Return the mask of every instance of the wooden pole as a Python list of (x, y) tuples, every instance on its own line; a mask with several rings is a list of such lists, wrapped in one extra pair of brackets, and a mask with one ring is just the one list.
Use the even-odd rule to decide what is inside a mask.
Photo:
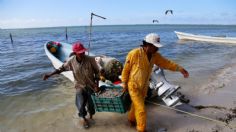
[(100, 17), (98, 18), (107, 19), (104, 17), (100, 16), (93, 13), (91, 13), (90, 24), (89, 37), (89, 43), (88, 47), (89, 51), (88, 49), (88, 56), (89, 54), (89, 53), (91, 42), (92, 28), (92, 22), (93, 16)]
[(67, 43), (68, 41), (68, 37), (67, 30), (67, 26), (65, 29), (66, 34), (65, 35)]
[(11, 44), (13, 44), (13, 40), (11, 32), (10, 34)]

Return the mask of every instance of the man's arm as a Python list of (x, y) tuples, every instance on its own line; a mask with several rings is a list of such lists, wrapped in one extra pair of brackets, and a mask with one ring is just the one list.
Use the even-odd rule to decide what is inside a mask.
[(92, 61), (91, 61), (94, 72), (95, 76), (94, 74), (94, 81), (95, 79), (94, 86), (93, 87), (95, 92), (99, 92), (100, 90), (98, 86), (99, 86), (98, 82), (99, 84), (99, 73), (100, 71), (95, 59), (96, 58), (92, 58)]
[(124, 92), (127, 91), (128, 87), (128, 82), (130, 74), (130, 73), (132, 66), (132, 62), (133, 58), (132, 60), (133, 53), (130, 52), (130, 54), (129, 52), (126, 58), (126, 61), (124, 67), (122, 71), (121, 79), (123, 84), (123, 90)]
[(161, 68), (166, 69), (173, 71), (178, 71), (182, 73), (185, 78), (189, 77), (189, 74), (187, 70), (186, 70), (181, 66), (170, 60), (169, 60), (162, 56), (158, 53), (156, 53), (154, 57), (154, 64), (155, 64)]
[(61, 72), (70, 70), (71, 59), (69, 59), (69, 60), (65, 62), (62, 66), (57, 69), (56, 69), (52, 72), (48, 74), (46, 74), (43, 76), (43, 80), (46, 80), (50, 77), (56, 74), (60, 74)]
[(58, 69), (56, 69), (52, 72), (48, 74), (46, 74), (43, 76), (43, 80), (46, 80), (50, 77), (56, 74), (60, 74), (61, 72), (65, 71), (65, 68), (63, 66)]

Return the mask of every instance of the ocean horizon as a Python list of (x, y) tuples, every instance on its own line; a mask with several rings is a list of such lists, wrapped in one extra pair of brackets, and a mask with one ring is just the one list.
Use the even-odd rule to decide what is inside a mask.
[[(155, 24), (119, 24), (103, 25), (99, 25), (93, 24), (92, 27), (107, 26), (140, 26), (149, 25), (153, 25), (158, 26), (156, 25), (163, 26), (236, 26), (236, 24), (163, 24), (157, 23), (159, 24), (153, 23)], [(31, 27), (27, 27), (23, 28), (25, 27), (19, 28), (0, 28), (0, 29), (5, 30), (23, 29), (34, 29), (49, 28), (68, 28), (83, 27), (89, 27), (89, 25), (66, 25), (68, 26), (64, 25), (60, 25), (62, 26), (47, 26)]]

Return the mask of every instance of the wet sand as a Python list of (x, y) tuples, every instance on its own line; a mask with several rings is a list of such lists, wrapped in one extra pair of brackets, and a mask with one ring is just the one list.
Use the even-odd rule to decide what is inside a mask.
[[(17, 117), (14, 121), (9, 122), (5, 122), (8, 127), (6, 128), (0, 128), (1, 132), (49, 132), (47, 131), (54, 132), (78, 132), (76, 131), (85, 132), (132, 132), (136, 132), (135, 128), (129, 126), (127, 120), (127, 114), (123, 114), (104, 112), (100, 112), (95, 115), (94, 120), (89, 120), (91, 126), (88, 130), (84, 130), (80, 124), (73, 104), (68, 105), (63, 107), (63, 108), (45, 112), (40, 112), (36, 114), (30, 116), (26, 116), (22, 115)], [(231, 128), (218, 123), (195, 117), (161, 107), (150, 104), (147, 104), (147, 130), (151, 132), (157, 132), (159, 128), (167, 128), (168, 132), (222, 132), (235, 132), (236, 130), (235, 128)], [(208, 108), (199, 110), (193, 108), (188, 105), (185, 106), (180, 109), (196, 114), (219, 120), (219, 118), (224, 118), (230, 111), (216, 109), (212, 108)], [(234, 119), (228, 123), (231, 125), (236, 125), (236, 120)]]
[[(1, 132), (48, 132), (46, 131), (55, 132), (78, 132), (76, 131), (85, 132), (136, 132), (135, 128), (128, 125), (127, 118), (127, 114), (112, 113), (106, 112), (97, 112), (93, 120), (89, 120), (91, 126), (88, 130), (84, 130), (80, 124), (79, 125), (79, 120), (76, 114), (76, 109), (73, 103), (71, 103), (60, 108), (41, 112), (36, 112), (35, 114), (31, 114), (31, 116), (22, 115), (18, 115), (16, 119), (8, 122), (4, 122), (3, 126), (6, 125), (7, 127), (0, 128)], [(232, 120), (228, 121), (229, 125), (234, 126), (234, 128), (231, 128), (220, 123), (218, 123), (207, 120), (201, 118), (195, 117), (162, 107), (147, 103), (147, 130), (151, 132), (158, 132), (158, 128), (167, 128), (168, 132), (236, 132), (236, 120), (234, 117)], [(218, 120), (224, 121), (228, 114), (236, 115), (230, 109), (236, 108), (236, 92), (232, 92), (236, 84), (235, 82), (231, 81), (224, 89), (216, 90), (214, 94), (207, 94), (196, 96), (193, 102), (190, 103), (192, 106), (188, 105), (183, 105), (177, 108), (183, 110), (196, 114)], [(216, 106), (222, 107), (222, 109), (211, 107), (208, 108), (200, 107), (196, 110), (193, 106)], [(159, 103), (154, 98), (152, 101)], [(5, 119), (1, 118), (0, 121)]]
[[(177, 80), (183, 83), (185, 87), (182, 88), (183, 93), (191, 100), (189, 104), (185, 104), (177, 107), (178, 109), (209, 118), (220, 121), (221, 122), (216, 122), (193, 116), (148, 103), (146, 104), (147, 112), (147, 128), (148, 132), (158, 132), (158, 128), (166, 128), (168, 132), (236, 132), (236, 92), (235, 88), (236, 84), (236, 65), (234, 64), (219, 70), (214, 74), (210, 75), (205, 84), (198, 85), (198, 87), (191, 85), (187, 85), (187, 82), (193, 80)], [(63, 88), (59, 88), (52, 90), (52, 94), (47, 92), (47, 96), (42, 93), (34, 96), (36, 97), (29, 96), (31, 97), (24, 96), (24, 100), (17, 98), (20, 102), (34, 99), (38, 101), (34, 104), (26, 105), (28, 104), (17, 104), (17, 103), (9, 105), (5, 110), (1, 111), (0, 126), (0, 132), (75, 132), (135, 132), (136, 128), (128, 126), (127, 113), (123, 114), (104, 112), (97, 112), (93, 120), (90, 120), (91, 127), (87, 130), (83, 129), (79, 122), (74, 104), (74, 96), (73, 89), (64, 89), (64, 87), (68, 87), (67, 85), (71, 86), (71, 84), (63, 85)], [(67, 94), (62, 96), (61, 91), (57, 92), (62, 89), (66, 91)], [(23, 109), (21, 105), (25, 105), (28, 109)], [(152, 101), (159, 103), (155, 97)], [(52, 104), (60, 104), (55, 106), (51, 108)], [(13, 114), (8, 114), (9, 108)], [(11, 100), (17, 100), (14, 96)], [(5, 102), (11, 102), (9, 99)], [(60, 102), (66, 102), (64, 103), (58, 103)], [(228, 126), (225, 125), (227, 122)], [(0, 102), (4, 103), (4, 101)]]

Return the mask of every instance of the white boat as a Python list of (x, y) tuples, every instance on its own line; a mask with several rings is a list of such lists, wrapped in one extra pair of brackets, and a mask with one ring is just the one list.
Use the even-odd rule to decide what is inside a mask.
[(188, 33), (181, 32), (175, 31), (174, 31), (179, 39), (182, 40), (190, 40), (201, 41), (210, 42), (223, 43), (227, 43), (236, 44), (236, 37), (230, 37), (214, 36), (210, 36), (200, 35), (196, 35)]
[[(72, 52), (72, 45), (71, 45), (67, 43), (59, 42), (50, 41), (44, 44), (44, 49), (46, 54), (50, 60), (53, 65), (55, 69), (57, 69), (62, 66), (65, 61), (69, 58), (69, 56)], [(63, 75), (71, 81), (74, 82), (74, 77), (72, 71), (67, 71), (60, 73)], [(53, 51), (56, 53), (52, 53), (49, 49), (48, 45), (49, 43), (51, 44), (52, 42), (53, 46), (56, 46), (57, 50)], [(111, 87), (111, 84), (100, 81), (99, 82), (99, 87), (104, 85), (110, 87)], [(120, 87), (120, 84), (116, 84), (118, 85), (112, 85), (112, 87)], [(89, 56), (93, 56), (96, 57), (93, 53), (92, 54), (90, 51)], [(84, 53), (88, 55), (88, 52), (86, 52)], [(109, 59), (111, 58), (106, 58)]]
[[(61, 44), (60, 51), (59, 53), (58, 51), (58, 56), (56, 57), (53, 53), (52, 54), (49, 50), (47, 46), (47, 44), (50, 42), (46, 42), (48, 43), (45, 43), (44, 48), (46, 54), (50, 60), (54, 67), (54, 68), (58, 69), (61, 65), (62, 67), (63, 62), (67, 60), (65, 59), (68, 59), (69, 55), (71, 52), (72, 46), (66, 43), (59, 43)], [(72, 71), (68, 71), (60, 73), (62, 74), (66, 77), (73, 82), (74, 81), (74, 77), (73, 76)]]

